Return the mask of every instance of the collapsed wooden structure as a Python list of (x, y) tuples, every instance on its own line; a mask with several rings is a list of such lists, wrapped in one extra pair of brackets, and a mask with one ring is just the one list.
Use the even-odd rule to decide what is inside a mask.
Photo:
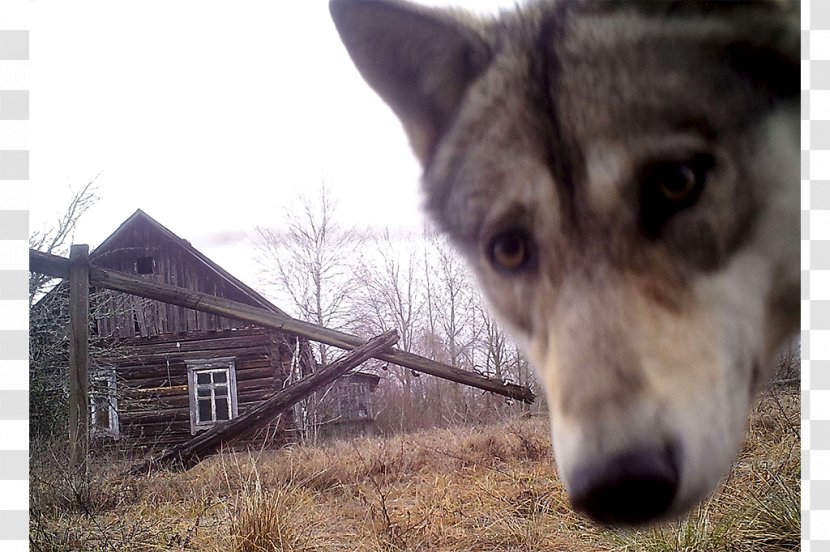
[[(308, 339), (348, 350), (364, 346), (366, 339), (294, 319), (204, 258), (178, 260), (128, 249), (125, 244), (111, 244), (99, 255), (87, 256), (87, 246), (73, 246), (73, 260), (30, 250), (30, 271), (69, 280), (71, 291), (70, 380), (72, 439), (80, 443), (77, 455), (83, 457), (86, 437), (83, 421), (89, 418), (84, 333), (88, 327), (88, 288), (107, 289), (158, 302), (156, 308), (128, 310), (132, 317), (102, 331), (128, 333), (119, 337), (132, 346), (131, 365), (113, 357), (110, 363), (119, 366), (118, 377), (130, 381), (130, 407), (118, 408), (122, 424), (154, 439), (153, 444), (169, 447), (190, 446), (208, 430), (216, 443), (232, 440), (274, 421), (275, 411), (266, 409), (270, 416), (244, 418), (250, 425), (241, 433), (239, 420), (228, 432), (226, 420), (243, 418), (286, 390), (298, 391), (286, 379), (294, 363), (303, 362), (310, 365), (299, 372), (314, 373), (313, 359), (308, 352)], [(372, 351), (370, 357), (525, 402), (533, 402), (534, 396), (528, 388), (486, 377), (386, 346)], [(188, 275), (186, 262), (199, 262), (218, 273), (227, 289), (219, 290), (213, 281), (203, 282), (200, 287), (213, 293), (182, 287), (180, 281), (159, 281), (155, 267), (166, 262), (186, 263), (174, 274)], [(301, 388), (304, 397), (327, 384)], [(174, 236), (185, 250), (196, 251), (186, 242)], [(123, 270), (98, 266), (105, 253), (107, 264)], [(188, 331), (184, 333), (169, 332), (182, 324)], [(202, 417), (211, 423), (197, 427)], [(232, 385), (236, 387), (232, 396), (227, 391)]]
[(182, 444), (173, 447), (146, 462), (133, 467), (129, 473), (136, 475), (167, 466), (186, 469), (199, 462), (202, 457), (214, 451), (222, 442), (237, 438), (255, 430), (321, 387), (331, 384), (338, 378), (361, 363), (395, 344), (400, 339), (396, 330), (392, 330), (370, 340), (365, 344), (348, 352), (321, 370), (283, 389), (238, 417), (217, 425)]
[[(92, 286), (96, 290), (89, 296), (89, 327), (94, 365), (84, 381), (89, 387), (78, 394), (91, 397), (91, 436), (107, 447), (113, 439), (132, 448), (153, 449), (181, 444), (218, 421), (230, 418), (256, 405), (294, 379), (317, 370), (308, 339), (274, 329), (258, 327), (244, 321)], [(194, 291), (200, 291), (279, 314), (285, 313), (147, 214), (138, 209), (92, 252), (85, 251), (89, 264), (134, 276), (149, 284), (163, 283)], [(63, 281), (34, 305), (33, 314), (41, 320), (67, 320), (70, 313), (67, 281)], [(265, 441), (284, 441), (301, 428), (289, 412), (252, 437), (258, 445)], [(54, 353), (48, 365), (61, 370), (67, 362)], [(61, 339), (60, 332), (46, 332), (47, 339)], [(38, 343), (38, 350), (47, 350), (51, 343)], [(330, 394), (334, 397), (341, 386), (340, 381)], [(328, 425), (338, 427), (339, 420)]]

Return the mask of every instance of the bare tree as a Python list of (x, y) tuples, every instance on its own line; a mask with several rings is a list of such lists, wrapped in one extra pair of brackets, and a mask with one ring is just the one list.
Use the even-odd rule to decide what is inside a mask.
[[(323, 184), (315, 196), (301, 196), (296, 203), (286, 207), (284, 211), (285, 226), (278, 228), (257, 227), (255, 245), (262, 254), (262, 283), (270, 288), (275, 295), (285, 297), (296, 315), (303, 320), (334, 329), (342, 329), (349, 326), (353, 318), (349, 303), (354, 282), (354, 273), (359, 261), (358, 253), (362, 239), (360, 233), (355, 228), (344, 225), (337, 220), (337, 203), (328, 188)], [(326, 344), (318, 344), (317, 353), (323, 365), (331, 359)]]
[[(73, 193), (66, 208), (54, 224), (40, 230), (33, 231), (29, 238), (29, 247), (35, 250), (58, 255), (66, 255), (70, 241), (80, 218), (99, 200), (95, 183), (97, 175), (85, 185)], [(54, 279), (48, 276), (30, 272), (29, 279), (29, 306), (31, 307), (34, 303), (52, 283)]]
[[(323, 184), (314, 196), (303, 195), (284, 209), (284, 226), (277, 228), (257, 227), (255, 245), (262, 254), (260, 261), (262, 271), (261, 282), (277, 296), (289, 302), (286, 306), (300, 319), (333, 329), (350, 328), (354, 317), (351, 306), (355, 270), (359, 263), (359, 253), (362, 237), (356, 229), (342, 224), (337, 217), (337, 203), (328, 187)], [(299, 402), (293, 409), (303, 440), (314, 444), (318, 438), (318, 430), (324, 421), (327, 404), (332, 398), (328, 387)], [(328, 365), (332, 355), (326, 343), (316, 343), (315, 352), (321, 365)], [(293, 381), (307, 375), (303, 373), (292, 373)]]
[[(419, 273), (418, 258), (408, 237), (398, 241), (393, 239), (387, 229), (376, 241), (370, 258), (364, 259), (360, 269), (359, 303), (356, 310), (362, 314), (359, 324), (366, 327), (366, 334), (374, 335), (395, 328), (400, 336), (398, 347), (408, 352), (416, 352), (417, 337), (420, 331), (422, 309), (424, 304), (422, 279)], [(421, 394), (414, 384), (420, 375), (407, 368), (398, 366), (387, 366), (388, 373), (394, 377), (395, 383), (386, 386), (386, 404), (383, 408), (387, 413), (394, 412), (400, 430), (413, 429), (412, 422), (415, 418), (416, 400)]]
[[(424, 318), (420, 337), (424, 354), (441, 361), (469, 370), (474, 369), (477, 353), (475, 349), (477, 335), (482, 328), (477, 318), (479, 296), (474, 290), (471, 275), (458, 255), (441, 236), (429, 235), (425, 237), (425, 247), (422, 266), (423, 270)], [(464, 389), (459, 385), (448, 382), (431, 382), (429, 391), (432, 411), (441, 413), (444, 423), (451, 423), (467, 418), (468, 408)]]
[(387, 230), (378, 241), (376, 251), (377, 257), (371, 265), (365, 258), (359, 271), (360, 277), (360, 305), (365, 316), (364, 320), (373, 335), (393, 328), (398, 330), (400, 337), (398, 348), (410, 352), (414, 351), (414, 339), (423, 303), (421, 295), (422, 281), (417, 272), (417, 259), (414, 251), (410, 248), (395, 244)]

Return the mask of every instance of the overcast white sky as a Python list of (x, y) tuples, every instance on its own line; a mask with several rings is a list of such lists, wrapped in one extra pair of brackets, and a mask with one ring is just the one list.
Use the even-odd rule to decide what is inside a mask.
[[(396, 118), (360, 78), (339, 41), (324, 0), (179, 0), (173, 1), (37, 0), (31, 1), (31, 229), (38, 229), (55, 218), (70, 197), (70, 187), (79, 188), (96, 175), (101, 199), (80, 224), (74, 242), (96, 246), (139, 207), (247, 283), (257, 285), (250, 238), (256, 225), (277, 225), (284, 201), (326, 180), (340, 200), (340, 212), (348, 221), (363, 225), (421, 228), (419, 170)], [(464, 5), (485, 12), (513, 3), (507, 0), (434, 0), (422, 3)]]

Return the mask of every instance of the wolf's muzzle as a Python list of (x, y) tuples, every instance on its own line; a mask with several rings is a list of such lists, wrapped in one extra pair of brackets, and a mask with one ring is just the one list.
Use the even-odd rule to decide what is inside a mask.
[(639, 524), (657, 520), (667, 512), (673, 501), (679, 485), (679, 478), (676, 460), (670, 446), (662, 449), (654, 448), (634, 449), (605, 460), (579, 468), (574, 473), (570, 487), (571, 498), (574, 509), (582, 512), (598, 522), (609, 524)]

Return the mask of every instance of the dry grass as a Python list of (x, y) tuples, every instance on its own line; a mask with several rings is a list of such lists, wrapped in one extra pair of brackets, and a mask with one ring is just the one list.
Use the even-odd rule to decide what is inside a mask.
[(799, 395), (778, 393), (775, 399), (766, 396), (753, 413), (746, 447), (718, 494), (682, 521), (637, 531), (609, 531), (595, 526), (572, 513), (554, 469), (546, 419), (514, 419), (489, 427), (436, 430), (384, 439), (363, 439), (326, 445), (246, 454), (224, 454), (209, 459), (186, 473), (162, 473), (142, 478), (122, 479), (125, 462), (99, 461), (93, 468), (94, 478), (82, 489), (74, 488), (58, 454), (40, 451), (32, 463), (32, 550), (232, 550), (241, 552), (335, 550), (396, 551), (420, 550), (615, 551), (704, 551), (797, 550), (800, 538)]

